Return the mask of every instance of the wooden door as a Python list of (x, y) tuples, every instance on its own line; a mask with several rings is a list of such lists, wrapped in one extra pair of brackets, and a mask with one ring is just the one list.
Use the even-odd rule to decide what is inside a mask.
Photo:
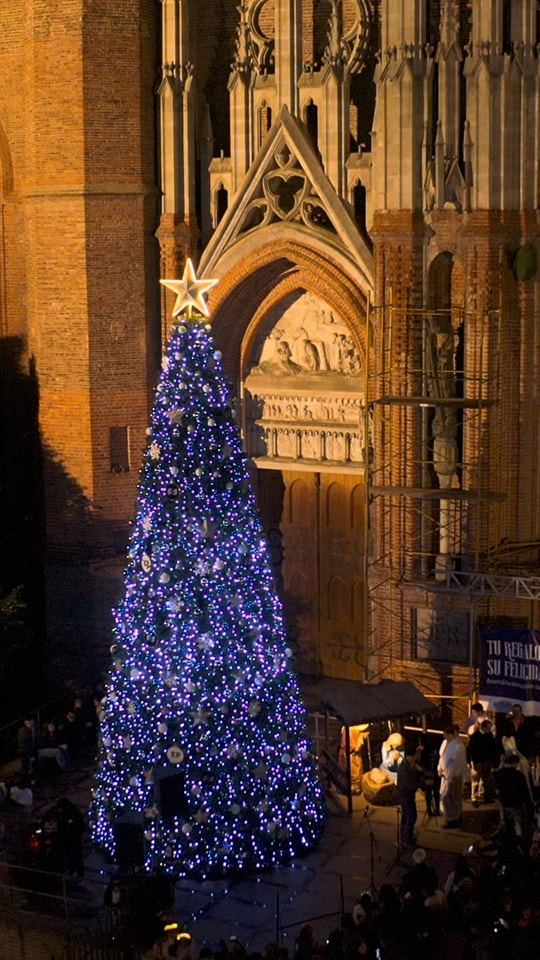
[(365, 662), (365, 580), (364, 576), (365, 552), (365, 485), (352, 475), (326, 474), (320, 474), (319, 503), (319, 561), (320, 637), (323, 675), (360, 680)]
[(283, 507), (280, 527), (282, 536), (282, 587), (287, 626), (295, 647), (297, 666), (300, 672), (355, 679), (361, 678), (365, 659), (365, 588), (364, 571), (365, 531), (365, 491), (363, 482), (353, 475), (284, 471), (282, 477), (284, 486)]

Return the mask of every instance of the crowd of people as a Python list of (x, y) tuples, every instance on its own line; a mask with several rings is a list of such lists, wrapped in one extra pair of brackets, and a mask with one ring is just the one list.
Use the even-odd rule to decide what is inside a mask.
[(74, 696), (67, 710), (58, 717), (50, 717), (40, 725), (32, 714), (25, 716), (17, 733), (16, 744), (17, 753), (20, 760), (20, 771), (0, 783), (0, 801), (16, 803), (30, 811), (34, 802), (34, 787), (38, 779), (47, 779), (54, 770), (64, 773), (78, 769), (80, 765), (95, 760), (99, 729), (99, 721), (103, 692), (97, 688), (92, 698), (79, 695)]
[[(315, 935), (314, 921), (303, 924), (290, 948), (270, 942), (264, 951), (250, 952), (235, 938), (198, 949), (195, 926), (193, 935), (174, 924), (161, 925), (161, 936), (142, 953), (144, 960), (179, 956), (184, 960), (360, 960), (536, 960), (540, 950), (540, 832), (536, 829), (537, 838), (528, 849), (511, 841), (504, 831), (458, 856), (448, 874), (440, 877), (423, 848), (415, 848), (410, 866), (398, 884), (384, 883), (377, 889), (362, 893), (350, 912), (343, 913), (335, 926), (329, 928), (325, 937), (320, 939)], [(112, 880), (109, 902), (124, 903), (121, 880)]]
[[(338, 926), (331, 931), (324, 942), (316, 942), (311, 925), (307, 923), (300, 932), (295, 945), (294, 960), (357, 960), (360, 956), (372, 960), (478, 960), (532, 960), (540, 954), (540, 863), (537, 838), (527, 849), (511, 840), (503, 830), (491, 841), (457, 857), (454, 865), (447, 876), (440, 877), (429, 863), (425, 850), (417, 847), (413, 854), (413, 864), (397, 885), (385, 883), (375, 892), (362, 894), (352, 911), (343, 915)], [(540, 837), (537, 827), (534, 837)]]
[(101, 694), (96, 694), (93, 698), (74, 695), (65, 711), (41, 724), (31, 715), (25, 716), (17, 733), (16, 744), (21, 770), (0, 781), (0, 807), (23, 810), (26, 814), (18, 827), (9, 834), (4, 825), (4, 841), (6, 845), (10, 839), (16, 850), (17, 862), (48, 875), (60, 874), (68, 878), (70, 886), (82, 886), (84, 873), (83, 842), (86, 825), (84, 813), (66, 796), (61, 796), (53, 803), (43, 804), (43, 789), (47, 790), (46, 784), (56, 784), (52, 791), (58, 793), (68, 785), (68, 778), (57, 778), (58, 774), (77, 772), (84, 764), (95, 761), (98, 733), (98, 711), (101, 701)]
[(433, 743), (413, 741), (405, 742), (401, 734), (393, 734), (392, 751), (390, 758), (382, 745), (383, 764), (392, 761), (397, 791), (397, 801), (401, 809), (401, 841), (406, 846), (415, 846), (414, 829), (417, 817), (416, 799), (418, 790), (424, 790), (429, 816), (443, 816), (442, 829), (457, 829), (462, 825), (464, 796), (468, 788), (473, 808), (497, 801), (501, 820), (518, 837), (530, 838), (534, 823), (534, 808), (538, 788), (533, 775), (540, 750), (536, 725), (525, 715), (519, 703), (514, 705), (509, 716), (500, 717), (495, 725), (486, 714), (481, 703), (475, 703), (466, 724), (466, 734), (456, 724), (450, 724), (444, 729), (440, 746), (434, 747)]
[(76, 696), (66, 712), (59, 718), (51, 718), (39, 729), (35, 719), (31, 714), (25, 717), (17, 735), (17, 746), (18, 754), (21, 759), (21, 773), (25, 776), (35, 774), (41, 760), (53, 759), (61, 770), (66, 770), (78, 765), (82, 759), (86, 759), (94, 753), (97, 740), (98, 712), (101, 701), (95, 696), (92, 707), (82, 696)]
[[(215, 949), (205, 946), (199, 951), (191, 935), (174, 927), (164, 932), (163, 915), (139, 897), (133, 910), (133, 891), (124, 877), (114, 876), (105, 894), (104, 906), (116, 922), (128, 911), (130, 932), (137, 928), (146, 939), (144, 958), (176, 956), (188, 960), (356, 960), (360, 957), (377, 960), (461, 960), (532, 960), (540, 951), (540, 797), (531, 766), (538, 753), (536, 727), (516, 703), (509, 715), (492, 720), (477, 702), (463, 728), (450, 724), (436, 741), (392, 733), (383, 744), (381, 765), (389, 771), (396, 786), (401, 843), (410, 850), (412, 864), (398, 884), (385, 883), (362, 894), (350, 913), (345, 913), (323, 941), (318, 940), (310, 923), (303, 924), (291, 949), (270, 943), (263, 953), (250, 954), (238, 943), (219, 942)], [(3, 791), (12, 802), (32, 805), (25, 796), (42, 770), (66, 772), (75, 769), (96, 753), (101, 702), (99, 694), (86, 701), (77, 695), (62, 716), (49, 720), (39, 729), (33, 717), (26, 717), (16, 737), (22, 775)], [(428, 814), (442, 818), (441, 828), (451, 830), (460, 827), (467, 786), (473, 808), (497, 802), (499, 826), (489, 839), (464, 849), (447, 876), (439, 876), (415, 837), (418, 791), (425, 792)], [(72, 877), (75, 884), (82, 882), (84, 818), (79, 809), (64, 796), (46, 812), (37, 835), (39, 868)]]

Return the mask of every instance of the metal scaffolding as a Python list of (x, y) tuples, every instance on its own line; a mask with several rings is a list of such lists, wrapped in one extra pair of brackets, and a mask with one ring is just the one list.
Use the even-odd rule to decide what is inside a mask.
[[(373, 438), (366, 464), (366, 490), (371, 550), (367, 563), (367, 678), (372, 681), (382, 674), (393, 676), (403, 662), (422, 659), (423, 633), (437, 652), (444, 647), (445, 620), (466, 648), (472, 688), (472, 654), (476, 612), (498, 594), (496, 545), (501, 542), (501, 505), (505, 499), (501, 491), (500, 472), (502, 442), (500, 423), (500, 310), (419, 310), (389, 305), (371, 308), (367, 321), (369, 353), (375, 359), (366, 380), (365, 427)], [(452, 644), (447, 641), (449, 670)], [(433, 640), (437, 629), (441, 641)]]

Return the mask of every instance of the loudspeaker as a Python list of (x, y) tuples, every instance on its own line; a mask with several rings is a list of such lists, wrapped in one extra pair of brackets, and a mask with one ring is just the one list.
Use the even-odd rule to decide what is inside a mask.
[(179, 771), (172, 773), (168, 771), (154, 771), (155, 785), (155, 794), (156, 804), (160, 811), (162, 818), (168, 818), (174, 816), (187, 816), (189, 808), (185, 792), (185, 777), (183, 772)]
[(113, 827), (115, 842), (115, 863), (124, 868), (143, 868), (145, 859), (145, 847), (143, 821), (142, 813), (127, 813), (113, 821)]

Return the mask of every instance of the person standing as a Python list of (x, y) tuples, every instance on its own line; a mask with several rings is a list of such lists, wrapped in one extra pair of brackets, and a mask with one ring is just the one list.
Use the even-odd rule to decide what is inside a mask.
[(467, 754), (465, 745), (459, 736), (459, 726), (451, 725), (444, 729), (444, 739), (440, 749), (438, 770), (441, 780), (440, 804), (446, 821), (442, 829), (450, 829), (460, 825), (462, 817), (463, 787), (463, 778), (467, 765)]
[(510, 753), (505, 756), (503, 765), (496, 771), (494, 776), (497, 795), (498, 800), (501, 806), (504, 822), (509, 821), (513, 827), (517, 837), (527, 837), (533, 812), (533, 805), (525, 776), (519, 769), (519, 758), (517, 754)]
[(470, 736), (478, 731), (482, 722), (487, 718), (484, 708), (481, 702), (476, 702), (471, 705), (470, 711), (471, 710), (470, 714), (465, 723), (465, 732)]
[(414, 828), (417, 820), (416, 791), (422, 787), (423, 783), (421, 772), (417, 764), (417, 749), (412, 746), (406, 746), (404, 753), (404, 757), (397, 769), (397, 800), (401, 808), (401, 817), (400, 836), (403, 846), (414, 846)]
[(75, 877), (77, 882), (81, 885), (84, 872), (83, 849), (83, 837), (85, 826), (85, 821), (83, 815), (77, 806), (66, 797), (61, 797), (56, 804), (56, 814), (58, 837), (62, 851), (66, 870), (69, 875)]
[(32, 773), (38, 757), (38, 732), (34, 718), (29, 715), (23, 719), (23, 724), (19, 730), (17, 736), (17, 747), (19, 756), (21, 759), (21, 773), (25, 777)]
[(521, 705), (516, 703), (512, 708), (511, 713), (506, 720), (502, 735), (508, 738), (513, 737), (516, 745), (517, 751), (522, 754), (528, 759), (534, 752), (532, 742), (532, 729), (530, 719), (523, 712)]
[(484, 720), (476, 731), (470, 736), (467, 748), (467, 757), (471, 766), (472, 800), (473, 807), (478, 807), (481, 798), (486, 803), (492, 802), (494, 798), (494, 788), (493, 771), (497, 764), (499, 753), (498, 747), (492, 732), (492, 726), (490, 720)]

